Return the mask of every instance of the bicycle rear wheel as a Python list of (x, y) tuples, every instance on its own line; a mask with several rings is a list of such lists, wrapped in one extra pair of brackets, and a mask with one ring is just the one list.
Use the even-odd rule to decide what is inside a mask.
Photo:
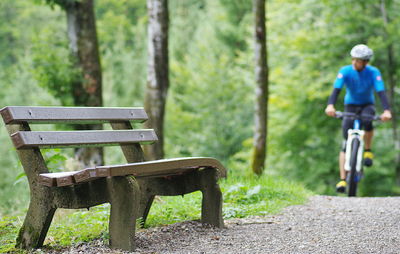
[(356, 196), (358, 179), (357, 178), (357, 172), (356, 168), (357, 164), (358, 150), (359, 150), (360, 142), (359, 140), (355, 138), (352, 142), (352, 147), (350, 161), (350, 165), (351, 169), (349, 179), (348, 177), (349, 190), (348, 195), (349, 197)]

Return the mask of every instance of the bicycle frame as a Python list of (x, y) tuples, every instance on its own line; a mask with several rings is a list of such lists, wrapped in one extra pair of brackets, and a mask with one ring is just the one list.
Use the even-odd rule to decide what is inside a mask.
[(348, 117), (353, 120), (353, 128), (348, 130), (348, 137), (346, 142), (345, 163), (344, 168), (347, 175), (346, 180), (349, 186), (348, 196), (356, 196), (358, 181), (359, 183), (363, 176), (363, 169), (364, 161), (363, 157), (364, 153), (364, 138), (365, 132), (362, 128), (361, 124), (363, 120), (369, 120), (373, 121), (379, 119), (379, 116), (369, 115), (368, 114), (362, 115), (357, 113), (343, 112), (336, 111), (336, 117), (342, 119)]
[(344, 167), (347, 172), (351, 171), (350, 160), (352, 149), (352, 143), (354, 139), (358, 139), (360, 143), (360, 145), (358, 149), (357, 158), (356, 170), (357, 172), (361, 172), (362, 170), (362, 166), (364, 146), (364, 137), (365, 131), (361, 129), (361, 122), (358, 118), (354, 120), (353, 129), (348, 129), (348, 138), (346, 142), (345, 165)]

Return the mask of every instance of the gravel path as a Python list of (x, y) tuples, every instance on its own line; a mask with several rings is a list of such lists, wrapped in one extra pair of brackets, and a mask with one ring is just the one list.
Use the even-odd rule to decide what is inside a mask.
[[(186, 222), (157, 228), (153, 228), (137, 232), (137, 253), (276, 253), (400, 253), (400, 197), (378, 198), (354, 198), (319, 196), (312, 196), (306, 205), (287, 207), (280, 215), (253, 218), (225, 220), (226, 228), (222, 229), (217, 229), (194, 222)], [(100, 240), (66, 249), (63, 253), (123, 253), (109, 250)]]

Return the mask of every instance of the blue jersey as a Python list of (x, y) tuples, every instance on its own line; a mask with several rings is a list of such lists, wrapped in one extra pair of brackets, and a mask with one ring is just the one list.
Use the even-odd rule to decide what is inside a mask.
[(334, 83), (334, 88), (342, 89), (345, 84), (346, 88), (346, 93), (344, 102), (347, 106), (347, 104), (361, 105), (368, 104), (374, 104), (374, 91), (380, 92), (385, 90), (384, 85), (380, 71), (375, 67), (368, 65), (361, 71), (356, 71), (352, 65), (348, 65), (341, 68), (336, 79)]

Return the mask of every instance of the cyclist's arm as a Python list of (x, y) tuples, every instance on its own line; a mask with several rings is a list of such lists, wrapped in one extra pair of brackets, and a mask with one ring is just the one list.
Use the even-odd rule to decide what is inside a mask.
[(334, 106), (340, 93), (342, 88), (344, 84), (344, 74), (343, 67), (339, 72), (336, 79), (334, 83), (334, 88), (328, 100), (327, 106), (325, 110), (325, 113), (329, 116), (334, 117), (336, 114), (336, 110)]
[(334, 84), (334, 88), (328, 101), (328, 105), (335, 105), (335, 104), (340, 93), (342, 88), (343, 88), (345, 81), (345, 73), (346, 73), (344, 68), (342, 68), (339, 72), (335, 80)]
[(390, 106), (387, 95), (386, 96), (386, 91), (384, 90), (382, 91), (381, 91), (377, 93), (380, 98), (382, 106), (384, 110), (389, 110), (390, 112)]
[(381, 74), (379, 70), (377, 68), (374, 74), (374, 86), (377, 93), (380, 98), (382, 106), (384, 110), (385, 111), (381, 114), (381, 118), (383, 121), (387, 121), (391, 119), (392, 118), (389, 101), (388, 100), (384, 86), (384, 82), (383, 82)]
[(380, 98), (384, 111), (381, 115), (380, 117), (382, 121), (387, 121), (391, 120), (392, 116), (391, 112), (390, 107), (387, 96), (385, 91), (379, 91), (378, 94)]
[(389, 101), (386, 94), (385, 88), (385, 84), (383, 83), (382, 76), (379, 70), (377, 69), (375, 69), (374, 74), (374, 84), (375, 90), (378, 94), (378, 95), (381, 100), (382, 105), (383, 109), (383, 115), (382, 113), (381, 118), (383, 121), (387, 121), (391, 119), (392, 118), (392, 114), (390, 110), (390, 106)]
[(335, 87), (332, 92), (328, 100), (328, 105), (335, 105), (336, 102), (339, 95), (341, 91), (341, 88), (337, 88)]
[(328, 104), (325, 110), (325, 112), (328, 116), (335, 117), (336, 113), (336, 110), (334, 106), (340, 93), (341, 89), (339, 88), (334, 88), (332, 92), (330, 98), (329, 96)]

